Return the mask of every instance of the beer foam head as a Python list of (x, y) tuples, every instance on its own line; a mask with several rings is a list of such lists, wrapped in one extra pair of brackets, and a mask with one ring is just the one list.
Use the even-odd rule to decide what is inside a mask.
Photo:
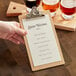
[(59, 0), (43, 0), (43, 3), (49, 5), (53, 5), (59, 2)]
[(68, 8), (72, 8), (76, 5), (73, 4), (75, 4), (73, 0), (62, 0), (61, 3), (62, 6)]

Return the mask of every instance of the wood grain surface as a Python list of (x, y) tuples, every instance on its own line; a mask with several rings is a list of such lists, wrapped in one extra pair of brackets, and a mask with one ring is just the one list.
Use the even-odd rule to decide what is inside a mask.
[[(48, 69), (35, 72), (33, 72), (31, 71), (27, 55), (25, 46), (21, 44), (22, 45), (16, 45), (11, 42), (2, 40), (0, 40), (0, 51), (2, 51), (3, 49), (3, 51), (0, 55), (0, 76), (76, 76), (76, 37), (75, 39), (76, 35), (76, 32), (70, 32), (66, 31), (56, 30), (60, 43), (61, 47), (62, 48), (66, 63), (67, 64), (63, 66), (53, 67), (55, 68), (50, 68)], [(7, 9), (9, 4), (11, 0), (6, 0), (0, 0), (0, 20), (9, 21), (18, 21), (18, 18), (16, 17), (7, 17), (6, 14)], [(13, 1), (20, 3), (22, 3), (23, 5), (24, 1), (22, 0), (12, 0)]]

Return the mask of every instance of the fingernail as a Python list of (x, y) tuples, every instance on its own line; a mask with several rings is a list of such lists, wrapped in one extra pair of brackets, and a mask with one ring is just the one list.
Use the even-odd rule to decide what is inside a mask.
[(17, 43), (18, 44), (20, 44), (19, 40)]
[(25, 35), (28, 33), (25, 31), (24, 34)]

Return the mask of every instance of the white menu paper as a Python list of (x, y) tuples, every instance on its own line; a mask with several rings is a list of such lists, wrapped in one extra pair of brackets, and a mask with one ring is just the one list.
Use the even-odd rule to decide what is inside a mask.
[(48, 15), (43, 16), (45, 17), (41, 17), (33, 19), (24, 19), (22, 20), (24, 28), (27, 32), (26, 38), (27, 36), (28, 43), (32, 58), (33, 62), (34, 67), (35, 66), (37, 66), (41, 65), (55, 62), (60, 61), (61, 61), (61, 57), (59, 51), (56, 41), (56, 39), (53, 31), (52, 24), (51, 23)]

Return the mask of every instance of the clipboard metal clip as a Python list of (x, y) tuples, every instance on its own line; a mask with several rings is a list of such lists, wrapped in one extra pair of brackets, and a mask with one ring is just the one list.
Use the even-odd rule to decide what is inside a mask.
[(42, 17), (46, 15), (40, 14), (40, 12), (36, 9), (38, 8), (34, 6), (33, 8), (32, 6), (32, 9), (30, 13), (26, 15), (26, 19), (36, 18), (37, 17)]

